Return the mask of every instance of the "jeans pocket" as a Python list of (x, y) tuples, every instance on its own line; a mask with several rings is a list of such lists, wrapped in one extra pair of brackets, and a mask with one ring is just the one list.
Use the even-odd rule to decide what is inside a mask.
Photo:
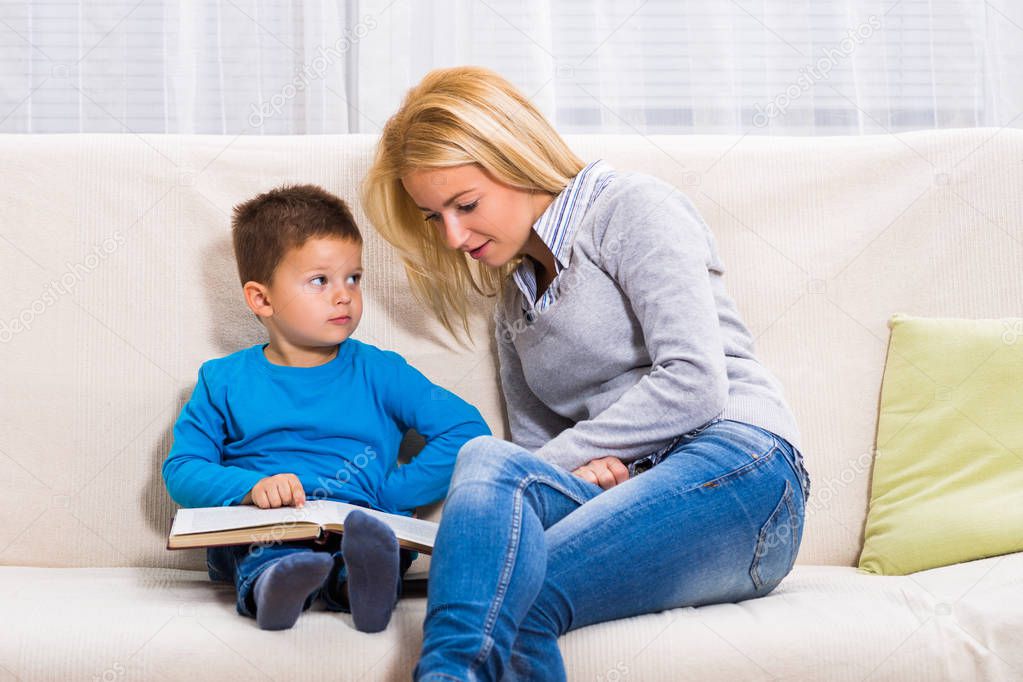
[(760, 529), (749, 574), (757, 590), (760, 591), (766, 584), (772, 588), (779, 583), (791, 569), (794, 563), (801, 536), (801, 521), (793, 501), (793, 487), (789, 481), (785, 479), (785, 486), (781, 497), (774, 509)]
[(798, 471), (803, 487), (804, 502), (808, 501), (810, 496), (811, 484), (809, 473), (807, 472), (802, 454), (798, 449), (793, 448), (793, 452), (795, 455), (796, 461), (798, 465)]

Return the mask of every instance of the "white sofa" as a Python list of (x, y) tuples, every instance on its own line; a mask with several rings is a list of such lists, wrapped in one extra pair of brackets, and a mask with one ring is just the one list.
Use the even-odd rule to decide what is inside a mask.
[[(0, 515), (0, 680), (268, 679), (407, 680), (418, 654), (425, 598), (402, 599), (386, 633), (368, 635), (355, 631), (348, 616), (314, 607), (289, 631), (267, 632), (235, 613), (233, 587), (208, 581), (202, 550), (167, 552), (164, 539), (174, 509), (159, 476), (177, 413), (191, 392), (199, 363), (262, 340), (262, 331), (243, 306), (229, 243), (229, 211), (240, 200), (284, 182), (316, 182), (350, 200), (366, 235), (366, 313), (357, 337), (402, 353), (431, 378), (479, 406), (497, 434), (506, 434), (489, 331), (489, 305), (481, 300), (475, 349), (454, 345), (411, 297), (393, 251), (370, 228), (354, 198), (376, 138), (368, 135), (315, 137), (143, 136), (125, 135), (1, 136), (3, 202), (0, 259), (4, 297), (0, 304), (0, 472), (5, 490)], [(729, 288), (756, 340), (757, 355), (780, 379), (801, 426), (805, 459), (813, 481), (803, 542), (794, 572), (772, 593), (762, 599), (664, 612), (583, 628), (561, 639), (571, 680), (1023, 680), (1023, 553), (991, 558), (900, 577), (875, 577), (855, 570), (867, 511), (877, 402), (891, 313), (982, 318), (1018, 315), (1023, 293), (1023, 131), (974, 129), (863, 137), (787, 138), (746, 136), (568, 136), (580, 156), (657, 174), (690, 194), (717, 236)]]

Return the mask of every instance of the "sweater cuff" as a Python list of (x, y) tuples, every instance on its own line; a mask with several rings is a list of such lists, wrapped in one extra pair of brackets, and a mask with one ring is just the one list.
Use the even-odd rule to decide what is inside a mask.
[(573, 471), (601, 455), (587, 456), (571, 436), (572, 428), (566, 430), (536, 450), (534, 455), (569, 472)]
[(246, 476), (239, 476), (239, 485), (240, 491), (222, 500), (219, 504), (222, 506), (228, 506), (239, 505), (244, 498), (252, 489), (264, 476), (257, 472), (246, 472)]

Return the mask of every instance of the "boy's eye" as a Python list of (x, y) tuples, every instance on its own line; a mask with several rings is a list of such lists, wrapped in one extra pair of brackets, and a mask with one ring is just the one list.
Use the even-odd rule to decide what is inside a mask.
[(347, 280), (353, 285), (357, 285), (361, 281), (362, 275), (360, 274), (355, 274), (348, 276)]
[[(322, 286), (326, 284), (326, 276), (316, 276), (310, 280), (310, 283), (314, 284), (317, 286)], [(322, 280), (322, 282), (320, 283), (317, 282)]]

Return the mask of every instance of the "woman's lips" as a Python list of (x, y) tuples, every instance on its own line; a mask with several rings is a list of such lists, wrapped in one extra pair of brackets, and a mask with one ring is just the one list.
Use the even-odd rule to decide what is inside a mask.
[(479, 259), (486, 248), (491, 242), (489, 240), (483, 244), (475, 249), (471, 250), (469, 253), (471, 257), (475, 259)]

